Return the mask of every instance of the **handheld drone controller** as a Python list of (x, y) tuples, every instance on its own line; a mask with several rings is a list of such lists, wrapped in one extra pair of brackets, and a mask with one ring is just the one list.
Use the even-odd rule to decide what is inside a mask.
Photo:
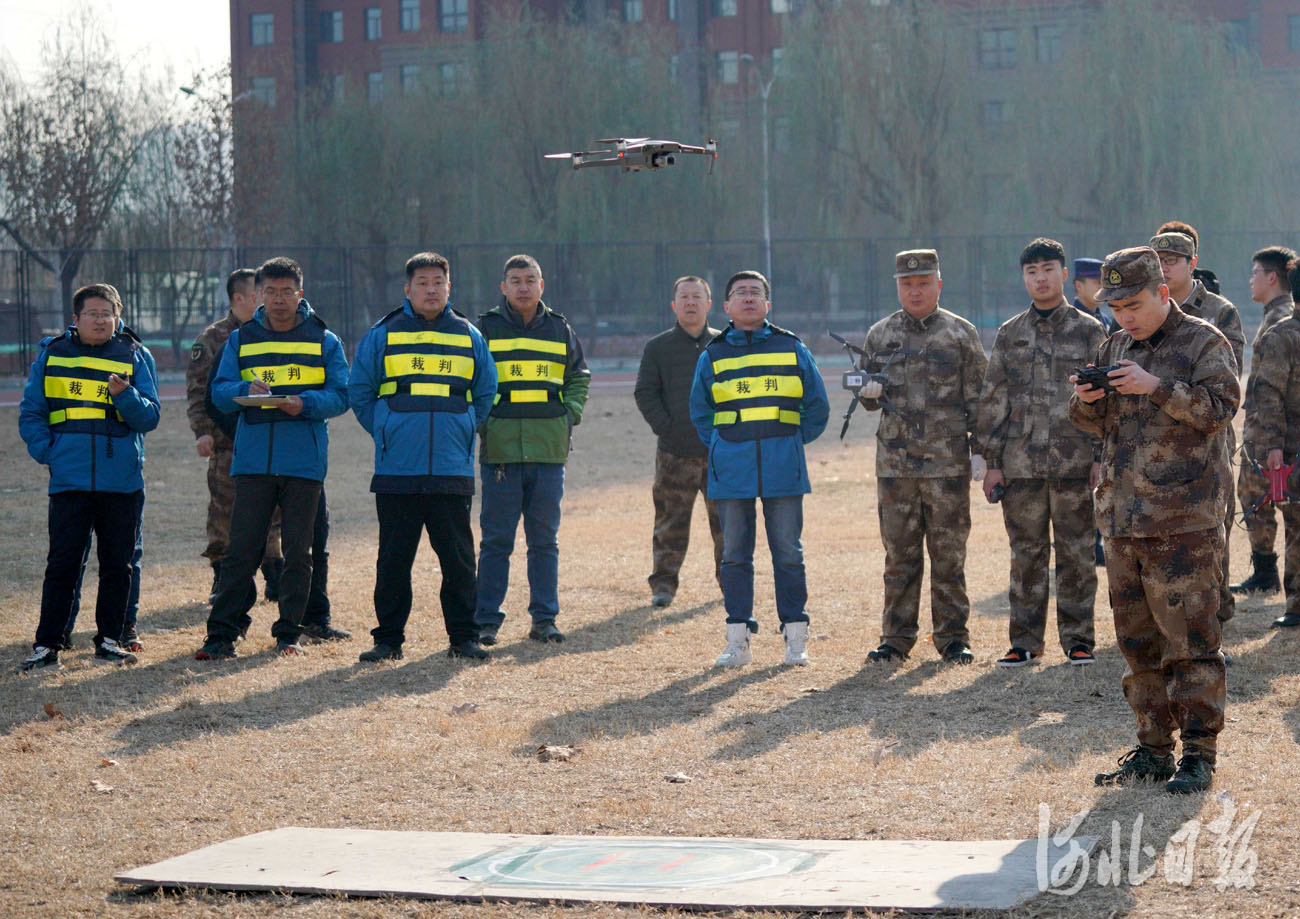
[(995, 504), (1000, 503), (1005, 494), (1005, 485), (1000, 483), (992, 487), (987, 497), (988, 503)]
[(1115, 381), (1107, 375), (1110, 371), (1122, 369), (1122, 365), (1116, 364), (1103, 367), (1099, 367), (1090, 364), (1083, 368), (1076, 370), (1075, 374), (1079, 383), (1088, 385), (1095, 389), (1102, 390), (1106, 392), (1115, 392)]

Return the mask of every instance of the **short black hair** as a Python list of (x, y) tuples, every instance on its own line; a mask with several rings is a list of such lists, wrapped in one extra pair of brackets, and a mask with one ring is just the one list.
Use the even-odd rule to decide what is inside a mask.
[(302, 289), (303, 273), (297, 262), (287, 257), (274, 257), (263, 263), (256, 272), (256, 281), (260, 284), (269, 279), (291, 279), (295, 281), (298, 289)]
[(83, 286), (74, 293), (72, 307), (74, 316), (80, 316), (85, 301), (92, 298), (100, 298), (109, 302), (112, 306), (115, 313), (120, 315), (123, 309), (122, 299), (116, 288), (109, 284), (100, 282)]
[(233, 297), (238, 289), (244, 286), (245, 282), (255, 286), (258, 274), (254, 269), (244, 267), (234, 270), (228, 277), (226, 284), (227, 299), (233, 301)]
[(761, 273), (755, 270), (742, 270), (732, 275), (728, 280), (725, 287), (724, 300), (729, 299), (732, 288), (735, 283), (741, 280), (757, 280), (763, 285), (765, 299), (770, 299), (770, 285), (766, 277)]
[(1289, 282), (1287, 274), (1289, 264), (1297, 257), (1297, 253), (1288, 247), (1280, 246), (1270, 246), (1259, 250), (1252, 255), (1252, 262), (1258, 263), (1265, 271), (1275, 273), (1279, 285), (1286, 286)]
[(542, 275), (541, 267), (538, 261), (530, 255), (521, 253), (513, 255), (506, 260), (503, 270), (503, 277), (514, 269), (522, 269), (526, 270), (530, 269), (536, 271), (539, 277)]
[(1288, 263), (1288, 277), (1293, 297), (1300, 297), (1300, 256)]
[(679, 287), (684, 283), (698, 283), (704, 286), (706, 294), (706, 299), (711, 299), (711, 288), (707, 281), (701, 277), (693, 275), (681, 276), (674, 282), (673, 289), (673, 295), (675, 300)]
[(1045, 261), (1059, 261), (1064, 269), (1066, 262), (1065, 250), (1060, 242), (1044, 237), (1039, 237), (1031, 241), (1022, 251), (1019, 258), (1019, 264), (1022, 268), (1029, 264)]
[(427, 251), (418, 253), (407, 260), (405, 267), (405, 272), (408, 283), (412, 278), (417, 270), (438, 268), (443, 271), (446, 278), (450, 279), (450, 268), (448, 260), (443, 256), (435, 252)]
[(1159, 235), (1172, 232), (1181, 233), (1191, 238), (1199, 254), (1199, 237), (1196, 229), (1186, 222), (1175, 220), (1170, 220), (1163, 223), (1158, 229), (1156, 235)]

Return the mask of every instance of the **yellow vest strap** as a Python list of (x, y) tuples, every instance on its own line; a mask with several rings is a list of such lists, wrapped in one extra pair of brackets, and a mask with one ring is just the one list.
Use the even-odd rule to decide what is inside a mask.
[(449, 355), (401, 353), (386, 355), (384, 361), (384, 375), (389, 378), (410, 375), (422, 375), (453, 376), (468, 379), (473, 379), (475, 365), (472, 357), (457, 355)]
[(779, 409), (775, 406), (746, 408), (738, 411), (722, 411), (714, 413), (713, 422), (715, 426), (727, 426), (740, 422), (776, 420), (783, 424), (798, 426), (802, 423), (799, 412)]
[(513, 338), (511, 339), (493, 339), (489, 341), (489, 349), (494, 352), (501, 351), (526, 350), (559, 355), (567, 355), (567, 343), (541, 339), (523, 338)]
[(286, 365), (267, 366), (246, 368), (241, 371), (241, 379), (249, 381), (259, 378), (270, 385), (308, 386), (325, 384), (326, 378), (326, 368), (292, 364)]
[(134, 366), (130, 363), (84, 356), (72, 357), (50, 356), (47, 360), (47, 367), (69, 367), (103, 371), (124, 376), (131, 374)]
[(271, 353), (276, 354), (310, 354), (317, 355), (322, 354), (322, 344), (318, 342), (300, 342), (267, 341), (240, 345), (239, 356), (248, 356)]
[(388, 332), (386, 340), (389, 345), (437, 344), (468, 349), (472, 348), (472, 338), (468, 335), (447, 333), (432, 331), (412, 331), (408, 332)]
[(713, 369), (715, 374), (720, 374), (732, 370), (755, 366), (797, 366), (797, 353), (792, 352), (759, 353), (740, 356), (713, 361)]
[(803, 380), (797, 376), (763, 376), (734, 378), (725, 382), (714, 382), (711, 387), (711, 393), (716, 403), (739, 399), (751, 399), (769, 397), (803, 398)]

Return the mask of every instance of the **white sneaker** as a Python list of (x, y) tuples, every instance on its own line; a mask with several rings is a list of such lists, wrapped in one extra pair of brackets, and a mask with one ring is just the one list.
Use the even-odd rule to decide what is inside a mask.
[(806, 648), (808, 632), (808, 622), (791, 622), (782, 625), (782, 631), (784, 635), (786, 647), (785, 665), (809, 665), (809, 659)]
[(726, 623), (726, 630), (727, 645), (724, 651), (715, 662), (715, 666), (724, 667), (739, 667), (752, 663), (752, 654), (750, 646), (750, 632), (747, 623)]

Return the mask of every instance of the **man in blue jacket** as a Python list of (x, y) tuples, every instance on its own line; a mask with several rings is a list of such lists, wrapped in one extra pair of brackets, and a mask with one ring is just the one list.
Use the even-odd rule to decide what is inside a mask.
[(820, 373), (807, 347), (792, 333), (768, 323), (770, 288), (767, 279), (757, 271), (740, 271), (727, 280), (724, 307), (731, 324), (709, 344), (698, 361), (690, 398), (691, 419), (708, 449), (707, 495), (717, 503), (724, 543), (720, 577), (726, 611), (726, 648), (715, 665), (739, 667), (751, 662), (750, 633), (758, 631), (753, 612), (753, 556), (756, 534), (755, 498), (762, 498), (766, 533), (773, 561), (777, 610), (785, 640), (787, 664), (807, 665), (807, 591), (802, 545), (802, 496), (811, 491), (803, 447), (823, 433), (829, 417), (829, 405)]
[[(197, 660), (218, 660), (236, 657), (234, 642), (240, 632), (239, 617), (244, 608), (247, 585), (261, 561), (274, 508), (280, 507), (284, 568), (279, 599), (279, 618), (271, 629), (280, 655), (302, 654), (298, 641), (312, 577), (311, 547), (328, 454), (328, 419), (347, 411), (348, 366), (338, 337), (328, 330), (303, 297), (301, 268), (291, 258), (272, 258), (260, 267), (263, 301), (250, 320), (230, 334), (211, 385), (213, 403), (219, 411), (239, 413), (231, 470), (236, 486), (227, 551), (222, 563), (222, 578), (207, 622), (207, 640), (195, 655)], [(236, 403), (236, 398), (283, 396), (271, 404)]]
[(119, 324), (123, 304), (117, 290), (109, 284), (91, 284), (76, 291), (73, 300), (74, 324), (60, 337), (45, 340), (31, 369), (20, 408), (19, 431), (33, 459), (49, 468), (49, 545), (40, 616), (32, 654), (17, 666), (20, 672), (58, 666), (58, 653), (65, 645), (82, 564), (94, 533), (99, 565), (99, 583), (96, 610), (95, 659), (123, 664), (136, 663), (136, 657), (120, 646), (131, 583), (131, 564), (144, 497), (144, 434), (156, 428), (160, 415), (155, 366), (151, 355), (131, 330)]
[(448, 260), (435, 252), (421, 252), (407, 260), (404, 304), (373, 325), (358, 347), (348, 388), (350, 407), (376, 444), (371, 492), (375, 493), (379, 532), (374, 599), (378, 625), (372, 632), (375, 647), (359, 656), (362, 661), (400, 660), (412, 601), (411, 571), (422, 533), (426, 530), (442, 571), (440, 598), (452, 658), (487, 659), (490, 654), (480, 646), (474, 616), (476, 601), (476, 567), (470, 515), (474, 485), (474, 433), (489, 415), (497, 389), (497, 370), (481, 333), (464, 316), (449, 307), (450, 273)]

